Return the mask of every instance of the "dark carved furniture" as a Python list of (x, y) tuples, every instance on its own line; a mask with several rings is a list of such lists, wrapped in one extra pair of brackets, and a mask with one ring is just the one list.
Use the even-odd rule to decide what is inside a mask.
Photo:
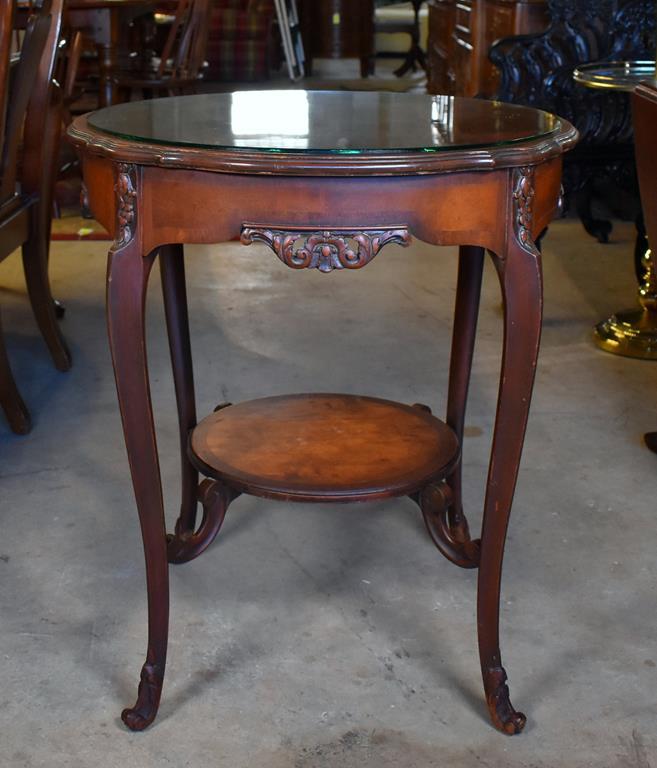
[(471, 96), (492, 96), (498, 88), (498, 74), (487, 57), (492, 44), (501, 37), (541, 31), (548, 25), (547, 0), (429, 0), (428, 89), (430, 93)]
[[(266, 117), (257, 113), (236, 114), (244, 94), (213, 94), (128, 103), (76, 119), (68, 134), (81, 151), (92, 210), (114, 236), (108, 267), (108, 328), (124, 431), (143, 536), (148, 587), (149, 641), (136, 704), (123, 712), (123, 720), (133, 731), (147, 727), (156, 716), (164, 677), (168, 631), (168, 563), (188, 562), (206, 549), (219, 531), (229, 503), (241, 493), (293, 501), (348, 502), (408, 495), (419, 504), (432, 539), (447, 559), (464, 568), (479, 568), (478, 599), (479, 650), (487, 704), (493, 724), (507, 734), (521, 731), (526, 718), (512, 707), (499, 648), (499, 604), (503, 550), (526, 425), (539, 344), (542, 305), (541, 258), (533, 240), (557, 211), (561, 180), (561, 156), (577, 139), (572, 126), (545, 113), (470, 99), (449, 100), (446, 120), (432, 124), (432, 98), (418, 94), (345, 93), (282, 91), (277, 94), (280, 113), (292, 115), (289, 135), (282, 135), (280, 121), (269, 135)], [(226, 405), (197, 423), (185, 287), (183, 243), (216, 243), (239, 237), (243, 243), (264, 242), (287, 267), (327, 272), (362, 268), (386, 248), (408, 244), (411, 234), (436, 245), (461, 245), (446, 421), (437, 420), (426, 406), (336, 394), (291, 395)], [(485, 251), (492, 253), (504, 299), (504, 351), (481, 538), (471, 538), (463, 509), (460, 453)], [(178, 409), (183, 483), (181, 511), (173, 533), (167, 535), (147, 370), (145, 335), (145, 301), (148, 278), (156, 259), (160, 266)]]
[(361, 76), (366, 77), (372, 72), (374, 52), (374, 0), (302, 0), (299, 9), (306, 62), (306, 73), (311, 75), (313, 58), (356, 58), (360, 60)]
[(577, 126), (581, 136), (579, 146), (565, 159), (564, 182), (567, 198), (574, 195), (578, 212), (587, 231), (602, 242), (607, 242), (612, 223), (597, 218), (592, 214), (591, 203), (596, 191), (610, 180), (618, 187), (634, 196), (638, 205), (629, 96), (625, 93), (599, 92), (582, 87), (573, 81), (573, 68), (586, 62), (624, 60), (655, 60), (656, 16), (656, 0), (550, 0), (551, 27), (542, 34), (501, 39), (491, 50), (490, 57), (501, 73), (501, 84), (497, 95), (501, 100), (542, 108), (563, 116)]
[[(14, 24), (15, 3), (7, 3), (2, 7), (0, 26), (0, 144), (2, 151), (0, 158), (0, 261), (22, 246), (23, 265), (29, 297), (39, 328), (57, 368), (64, 372), (70, 368), (70, 356), (58, 324), (48, 278), (48, 255), (51, 200), (61, 117), (58, 92), (52, 81), (61, 24), (62, 0), (53, 0), (52, 4), (46, 3), (28, 19), (19, 60), (10, 68), (10, 37)], [(10, 369), (2, 332), (0, 327), (0, 402), (12, 430), (20, 435), (29, 432), (31, 424), (29, 413), (19, 393)]]

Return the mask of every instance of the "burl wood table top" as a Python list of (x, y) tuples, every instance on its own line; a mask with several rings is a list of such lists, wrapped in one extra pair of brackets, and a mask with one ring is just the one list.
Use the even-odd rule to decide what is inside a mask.
[(265, 497), (303, 500), (340, 500), (357, 501), (406, 494), (426, 485), (436, 476), (446, 476), (459, 457), (459, 444), (452, 430), (425, 410), (375, 398), (350, 395), (304, 394), (278, 396), (249, 401), (225, 408), (203, 419), (190, 436), (193, 456), (204, 474), (228, 482), (232, 487)]

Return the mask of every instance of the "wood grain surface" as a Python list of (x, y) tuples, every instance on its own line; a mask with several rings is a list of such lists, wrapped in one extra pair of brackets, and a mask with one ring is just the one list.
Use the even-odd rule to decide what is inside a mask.
[(253, 495), (311, 501), (353, 501), (407, 494), (435, 479), (445, 477), (459, 458), (459, 443), (450, 427), (423, 410), (382, 399), (338, 394), (301, 394), (272, 397), (249, 401), (226, 408), (205, 418), (193, 431), (191, 439), (192, 458), (206, 474)]

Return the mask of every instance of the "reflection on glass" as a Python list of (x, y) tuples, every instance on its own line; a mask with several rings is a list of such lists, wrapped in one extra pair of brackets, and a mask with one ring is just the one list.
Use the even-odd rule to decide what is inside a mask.
[(309, 125), (309, 102), (307, 93), (303, 91), (288, 90), (288, 91), (259, 91), (233, 93), (231, 99), (231, 131), (235, 138), (249, 138), (249, 147), (278, 147), (288, 149), (308, 149)]
[(432, 132), (435, 146), (446, 142), (453, 133), (454, 109), (454, 97), (446, 95), (436, 95), (432, 97), (431, 110)]
[(547, 136), (561, 127), (559, 119), (546, 113), (514, 105), (448, 96), (434, 99), (425, 94), (364, 92), (294, 91), (278, 91), (199, 94), (119, 104), (93, 113), (88, 118), (90, 125), (99, 130), (134, 141), (217, 150), (228, 148), (274, 152), (300, 152), (354, 154), (389, 152), (427, 152), (471, 149), (513, 144)]

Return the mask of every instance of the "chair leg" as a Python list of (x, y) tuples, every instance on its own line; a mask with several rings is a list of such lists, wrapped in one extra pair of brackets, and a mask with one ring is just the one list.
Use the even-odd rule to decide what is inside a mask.
[(21, 397), (12, 374), (4, 342), (4, 336), (0, 322), (0, 403), (12, 431), (17, 434), (27, 434), (31, 429), (31, 421), (29, 413)]
[(62, 334), (57, 319), (54, 301), (51, 293), (48, 272), (48, 249), (41, 212), (38, 206), (32, 209), (29, 236), (22, 249), (24, 270), (28, 293), (37, 323), (57, 369), (66, 372), (71, 366), (70, 353)]

